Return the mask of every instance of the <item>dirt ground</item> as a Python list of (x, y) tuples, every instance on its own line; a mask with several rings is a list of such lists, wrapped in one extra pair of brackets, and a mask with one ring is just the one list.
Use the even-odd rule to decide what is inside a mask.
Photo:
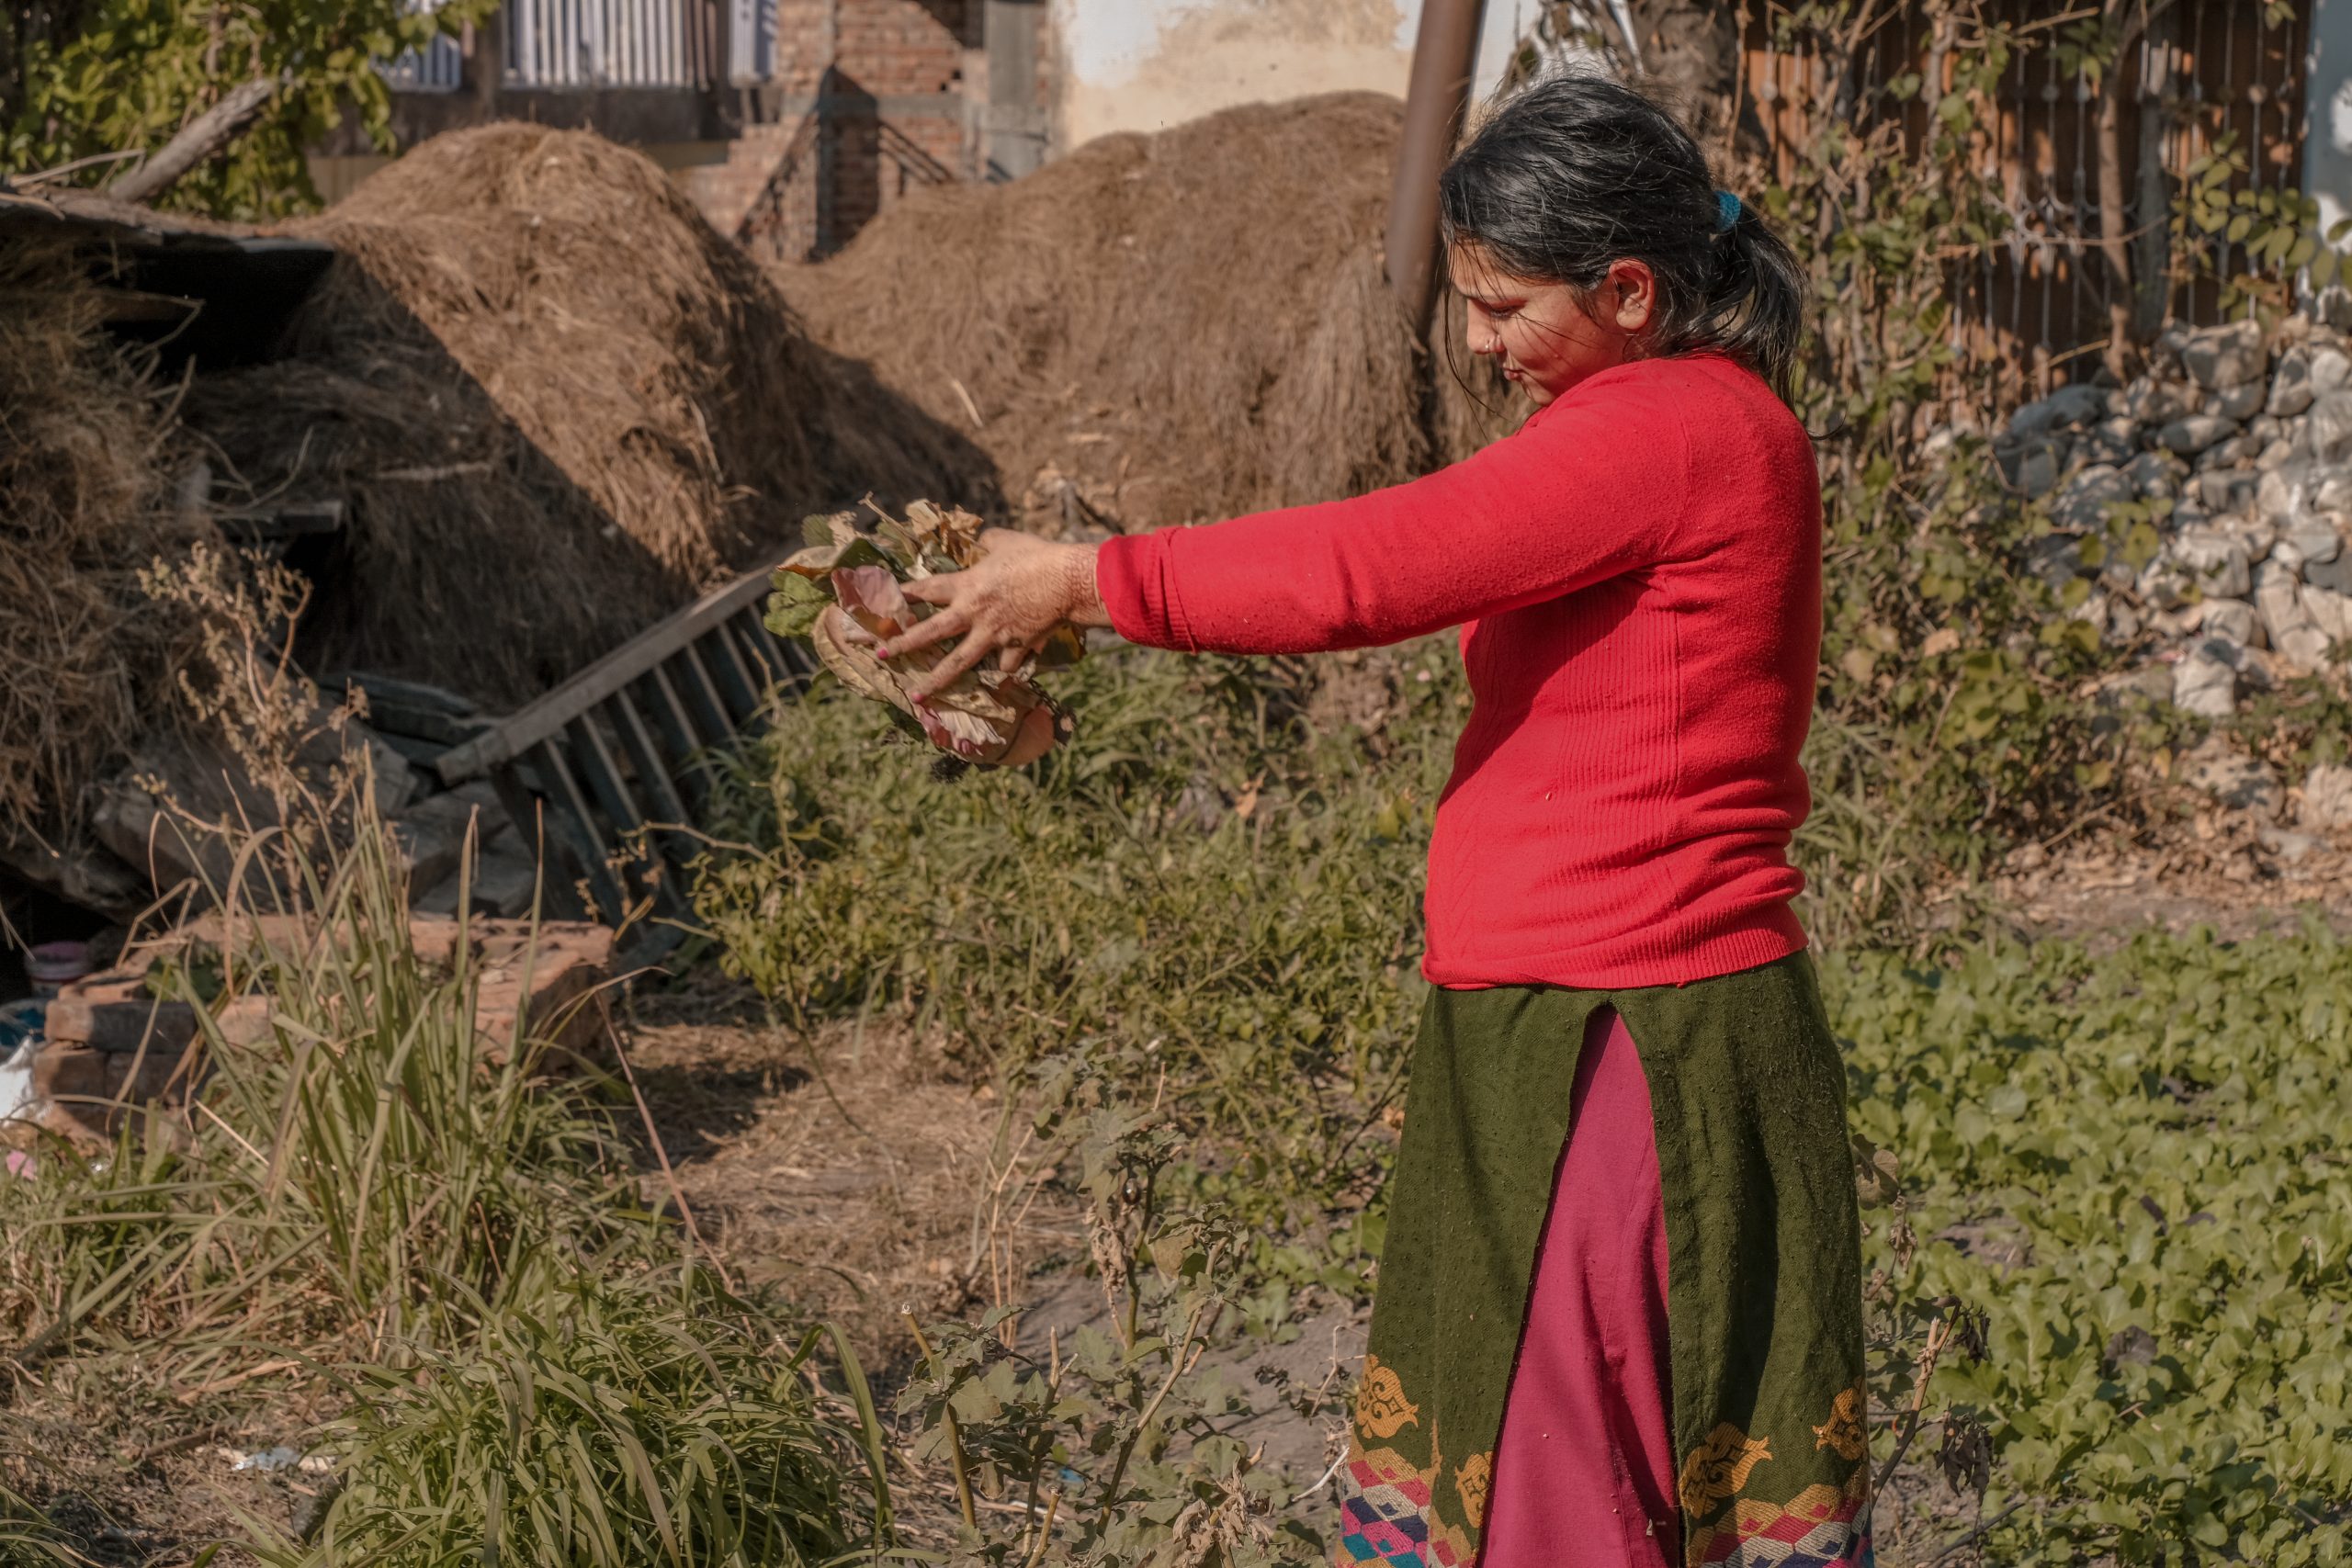
[(1988, 893), (2015, 926), (2028, 934), (2083, 941), (2101, 947), (2120, 943), (2143, 929), (2183, 932), (2203, 926), (2225, 941), (2297, 930), (2304, 919), (2317, 918), (2340, 933), (2352, 933), (2352, 850), (2329, 838), (2285, 832), (2237, 813), (2194, 818), (2182, 831), (2151, 843), (2117, 837), (2053, 854), (2027, 853), (1992, 883)]
[[(844, 1324), (878, 1385), (896, 1384), (916, 1351), (901, 1308), (927, 1320), (1015, 1305), (1014, 1346), (1043, 1356), (1050, 1337), (1089, 1325), (1108, 1332), (1111, 1317), (1099, 1280), (1086, 1270), (1087, 1235), (1073, 1202), (1050, 1184), (1052, 1168), (993, 1088), (899, 1028), (831, 1027), (810, 1044), (766, 1021), (752, 995), (706, 970), (637, 997), (622, 1011), (624, 1044), (695, 1224), (739, 1280), (776, 1283), (804, 1311)], [(1253, 1409), (1225, 1427), (1305, 1485), (1326, 1478), (1345, 1440), (1339, 1420), (1300, 1418), (1283, 1395), (1296, 1387), (1340, 1398), (1354, 1378), (1369, 1314), (1324, 1297), (1303, 1302), (1294, 1337), (1278, 1345), (1236, 1347), (1203, 1358)], [(916, 1469), (934, 1505), (912, 1522), (944, 1528), (953, 1512), (947, 1478)]]

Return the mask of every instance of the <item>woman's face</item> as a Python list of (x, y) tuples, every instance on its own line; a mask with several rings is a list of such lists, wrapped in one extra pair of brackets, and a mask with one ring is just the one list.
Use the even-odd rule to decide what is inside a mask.
[(1453, 285), (1467, 302), (1466, 342), (1471, 353), (1495, 357), (1506, 377), (1541, 408), (1592, 374), (1625, 362), (1650, 321), (1655, 301), (1655, 278), (1646, 264), (1630, 259), (1616, 261), (1594, 289), (1581, 292), (1566, 284), (1519, 277), (1501, 268), (1476, 240), (1452, 246), (1448, 260)]

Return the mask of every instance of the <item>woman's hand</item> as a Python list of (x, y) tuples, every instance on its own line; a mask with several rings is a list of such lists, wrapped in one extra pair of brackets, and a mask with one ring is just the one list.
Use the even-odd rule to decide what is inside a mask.
[(968, 570), (909, 581), (901, 585), (906, 597), (938, 606), (933, 614), (896, 637), (876, 653), (887, 659), (958, 637), (963, 640), (910, 691), (919, 701), (949, 684), (993, 651), (1004, 650), (1006, 668), (1013, 668), (1057, 626), (1101, 626), (1110, 623), (1095, 588), (1095, 546), (1051, 543), (1014, 530), (989, 529), (979, 536), (984, 555)]

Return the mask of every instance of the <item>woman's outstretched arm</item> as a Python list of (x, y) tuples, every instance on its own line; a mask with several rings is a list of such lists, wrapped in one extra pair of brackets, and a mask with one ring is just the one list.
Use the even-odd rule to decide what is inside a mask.
[(965, 639), (928, 682), (934, 688), (997, 649), (1027, 647), (1059, 620), (1113, 626), (1128, 640), (1192, 651), (1310, 652), (1394, 642), (1553, 597), (1658, 560), (1667, 550), (1689, 497), (1690, 446), (1666, 379), (1631, 367), (1595, 378), (1579, 395), (1539, 412), (1519, 434), (1438, 473), (1356, 499), (1261, 513), (1213, 525), (1115, 538), (1100, 547), (1053, 545), (1015, 535), (990, 535), (989, 556), (969, 571), (908, 584), (908, 594), (943, 607), (895, 647)]

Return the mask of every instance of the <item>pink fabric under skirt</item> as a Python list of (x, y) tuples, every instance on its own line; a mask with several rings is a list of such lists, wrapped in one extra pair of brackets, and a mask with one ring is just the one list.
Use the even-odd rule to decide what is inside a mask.
[(1616, 1010), (1603, 1007), (1591, 1016), (1573, 1089), (1570, 1133), (1561, 1158), (1496, 1456), (1492, 1495), (1480, 1560), (1485, 1568), (1669, 1568), (1681, 1561), (1669, 1402), (1667, 1233), (1649, 1088), (1634, 1042)]

